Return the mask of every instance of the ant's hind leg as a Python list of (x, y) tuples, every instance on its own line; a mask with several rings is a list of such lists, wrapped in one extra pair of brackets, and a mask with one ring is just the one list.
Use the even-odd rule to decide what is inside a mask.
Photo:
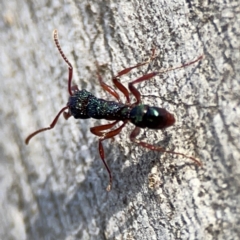
[(173, 154), (177, 155), (182, 156), (191, 160), (196, 164), (199, 166), (202, 166), (202, 163), (198, 160), (195, 158), (188, 156), (184, 154), (172, 151), (166, 150), (163, 148), (159, 146), (157, 146), (141, 141), (135, 138), (139, 135), (140, 131), (140, 129), (139, 127), (135, 127), (135, 128), (130, 135), (130, 140), (135, 143), (145, 148), (155, 151), (163, 152), (171, 154)]

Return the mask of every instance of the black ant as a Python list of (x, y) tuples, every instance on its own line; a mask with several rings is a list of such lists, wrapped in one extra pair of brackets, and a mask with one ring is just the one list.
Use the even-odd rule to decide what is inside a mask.
[[(202, 55), (195, 60), (177, 67), (161, 71), (148, 73), (136, 79), (128, 84), (128, 89), (123, 86), (118, 79), (123, 75), (129, 73), (132, 69), (137, 68), (146, 64), (150, 62), (149, 61), (138, 64), (132, 67), (127, 68), (121, 71), (114, 77), (112, 79), (114, 86), (122, 92), (126, 99), (126, 103), (121, 103), (119, 94), (110, 86), (105, 83), (99, 73), (97, 73), (99, 82), (102, 88), (116, 98), (118, 102), (104, 100), (96, 97), (85, 89), (79, 90), (76, 85), (72, 86), (73, 67), (64, 54), (60, 46), (58, 38), (57, 30), (54, 30), (53, 35), (54, 41), (60, 54), (68, 66), (69, 71), (68, 84), (68, 91), (70, 96), (67, 105), (60, 110), (49, 127), (39, 129), (31, 134), (26, 138), (25, 143), (28, 144), (31, 138), (41, 132), (52, 129), (56, 124), (60, 115), (63, 113), (65, 120), (72, 116), (77, 119), (86, 119), (88, 118), (103, 119), (109, 120), (114, 122), (107, 124), (93, 127), (89, 129), (93, 134), (99, 137), (99, 145), (98, 147), (100, 156), (109, 174), (109, 183), (107, 187), (107, 191), (111, 191), (112, 179), (111, 172), (105, 160), (102, 141), (106, 139), (112, 138), (121, 132), (122, 129), (129, 121), (136, 126), (130, 135), (130, 140), (141, 146), (151, 150), (180, 155), (190, 159), (200, 166), (203, 164), (198, 160), (185, 154), (172, 151), (168, 151), (160, 147), (136, 139), (140, 131), (140, 128), (159, 129), (163, 129), (172, 126), (175, 122), (174, 116), (165, 109), (157, 107), (145, 105), (141, 103), (141, 95), (134, 85), (141, 82), (149, 80), (155, 76), (170, 71), (186, 67), (197, 62), (203, 58)], [(133, 94), (136, 100), (134, 103), (130, 103), (130, 93)], [(124, 122), (120, 126), (112, 130), (111, 129), (120, 121)], [(150, 60), (154, 59), (154, 49)]]

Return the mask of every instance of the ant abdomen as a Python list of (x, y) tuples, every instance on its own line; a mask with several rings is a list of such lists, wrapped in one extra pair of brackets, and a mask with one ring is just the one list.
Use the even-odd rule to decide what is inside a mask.
[(133, 107), (130, 113), (130, 121), (136, 126), (142, 128), (157, 129), (161, 129), (166, 128), (173, 125), (175, 123), (175, 119), (174, 116), (165, 109), (156, 107), (152, 107), (147, 105), (140, 104), (134, 107)]

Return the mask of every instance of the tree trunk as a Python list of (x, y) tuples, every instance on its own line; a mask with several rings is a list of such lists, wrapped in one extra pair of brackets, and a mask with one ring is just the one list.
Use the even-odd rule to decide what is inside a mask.
[[(0, 181), (1, 197), (0, 239), (186, 239), (240, 239), (240, 198), (239, 194), (240, 178), (240, 130), (240, 94), (240, 1), (174, 1), (98, 1), (83, 0), (78, 2), (3, 0), (0, 4), (2, 16), (0, 20), (1, 39), (0, 52), (1, 100), (1, 149)], [(187, 67), (167, 72), (135, 86), (142, 93), (142, 103), (165, 108), (175, 116), (177, 123), (163, 131), (141, 130), (141, 140), (199, 159), (204, 166), (199, 167), (189, 158), (173, 154), (150, 151), (132, 143), (128, 137), (134, 126), (129, 123), (114, 140), (104, 140), (105, 158), (113, 174), (113, 190), (107, 193), (108, 176), (99, 155), (97, 137), (90, 133), (90, 127), (108, 123), (104, 120), (98, 121), (92, 119), (78, 120), (71, 118), (67, 121), (61, 116), (55, 128), (35, 136), (27, 146), (24, 142), (26, 136), (37, 129), (49, 126), (57, 113), (68, 101), (67, 81), (68, 69), (53, 43), (51, 35), (54, 29), (58, 29), (60, 45), (73, 66), (73, 83), (99, 97), (111, 100), (115, 100), (98, 85), (96, 62), (100, 65), (100, 71), (105, 83), (112, 85), (111, 77), (121, 70), (146, 60), (150, 57), (152, 48), (156, 49), (156, 58), (150, 63), (121, 78), (126, 87), (128, 82), (147, 73), (178, 66), (204, 56), (202, 60)]]

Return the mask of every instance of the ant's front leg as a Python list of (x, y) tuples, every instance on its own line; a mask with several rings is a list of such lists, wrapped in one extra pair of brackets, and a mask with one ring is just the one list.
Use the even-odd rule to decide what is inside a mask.
[[(68, 106), (65, 107), (63, 107), (58, 113), (52, 122), (49, 127), (43, 128), (40, 129), (34, 132), (28, 136), (25, 140), (25, 144), (28, 144), (32, 137), (33, 137), (39, 133), (44, 131), (49, 130), (55, 127), (56, 124), (61, 114), (63, 113), (66, 120), (65, 114), (68, 114), (64, 111), (68, 109)], [(72, 115), (70, 115), (66, 118), (68, 118)]]

